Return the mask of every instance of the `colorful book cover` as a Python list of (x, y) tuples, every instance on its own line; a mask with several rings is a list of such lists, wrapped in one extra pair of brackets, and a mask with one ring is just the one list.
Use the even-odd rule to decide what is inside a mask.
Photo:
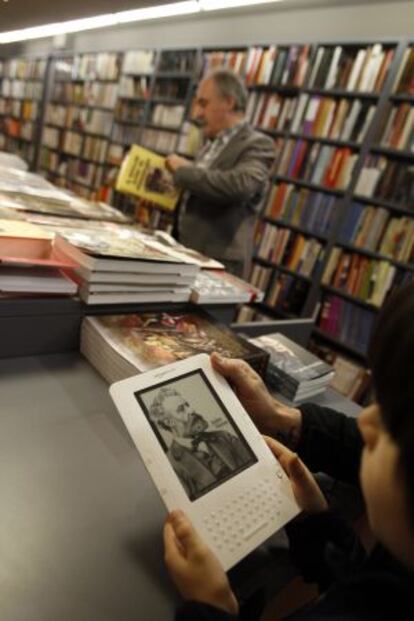
[(165, 163), (165, 158), (149, 150), (137, 145), (133, 145), (122, 163), (116, 184), (116, 191), (134, 195), (142, 199), (156, 204), (169, 210), (174, 210), (180, 196), (180, 192), (174, 184), (172, 176), (167, 169)]
[(103, 316), (88, 318), (105, 339), (125, 358), (141, 372), (200, 353), (208, 353), (217, 352), (223, 356), (241, 358), (247, 361), (261, 374), (265, 373), (269, 357), (267, 353), (242, 338), (226, 326), (218, 322), (210, 315), (200, 309), (166, 312), (158, 311), (121, 315)]

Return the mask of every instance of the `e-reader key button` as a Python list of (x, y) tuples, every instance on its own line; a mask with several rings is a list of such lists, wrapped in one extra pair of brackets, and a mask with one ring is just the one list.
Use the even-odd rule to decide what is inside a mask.
[(258, 532), (268, 524), (268, 520), (266, 520), (254, 525), (250, 530), (244, 532), (242, 536), (244, 540), (247, 540), (253, 537)]

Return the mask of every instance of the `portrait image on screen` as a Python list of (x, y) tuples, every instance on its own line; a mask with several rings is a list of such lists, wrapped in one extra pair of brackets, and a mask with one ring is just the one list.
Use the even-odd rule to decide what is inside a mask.
[(257, 462), (257, 458), (243, 437), (231, 416), (202, 370), (199, 369), (134, 393), (143, 411), (172, 467), (191, 501), (194, 501)]

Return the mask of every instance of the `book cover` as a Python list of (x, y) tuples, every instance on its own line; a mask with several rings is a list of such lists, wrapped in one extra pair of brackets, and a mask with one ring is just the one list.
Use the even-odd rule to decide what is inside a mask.
[(333, 377), (333, 367), (280, 333), (274, 333), (253, 339), (249, 341), (262, 348), (270, 354), (267, 375), (268, 381), (289, 398), (314, 394), (324, 388)]
[(161, 244), (157, 244), (147, 236), (134, 229), (114, 224), (110, 229), (93, 229), (69, 227), (65, 229), (61, 228), (55, 240), (55, 246), (57, 251), (75, 260), (81, 266), (89, 270), (120, 271), (140, 272), (157, 271), (177, 272), (177, 265), (181, 272), (190, 272), (195, 274), (200, 268), (188, 259), (179, 259), (169, 253), (166, 247), (161, 249)]
[(241, 358), (250, 363), (253, 368), (262, 375), (265, 373), (269, 357), (267, 353), (236, 334), (228, 327), (216, 321), (212, 316), (198, 308), (191, 308), (188, 310), (165, 312), (160, 311), (108, 316), (88, 317), (85, 322), (93, 325), (94, 329), (120, 354), (137, 370), (141, 372), (200, 353), (211, 353), (215, 351), (223, 356)]
[(137, 145), (133, 145), (122, 163), (116, 183), (116, 191), (134, 195), (163, 207), (169, 210), (174, 210), (180, 195), (180, 191), (174, 185), (172, 176), (167, 169), (165, 165), (165, 158), (149, 150)]

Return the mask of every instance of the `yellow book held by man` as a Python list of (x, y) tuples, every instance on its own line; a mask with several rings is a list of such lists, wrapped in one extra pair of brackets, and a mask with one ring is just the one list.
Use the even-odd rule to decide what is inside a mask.
[(116, 184), (116, 189), (120, 192), (137, 196), (169, 210), (174, 210), (176, 206), (180, 193), (179, 189), (174, 185), (172, 176), (165, 166), (165, 158), (149, 150), (137, 145), (133, 145), (123, 161), (119, 173)]

